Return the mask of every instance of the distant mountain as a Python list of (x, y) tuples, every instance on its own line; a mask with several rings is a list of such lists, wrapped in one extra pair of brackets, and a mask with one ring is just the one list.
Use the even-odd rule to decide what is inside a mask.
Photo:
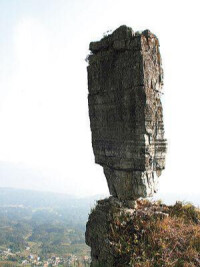
[(25, 188), (30, 188), (31, 184), (32, 188), (37, 190), (37, 184), (39, 181), (43, 181), (45, 177), (44, 176), (41, 172), (34, 170), (34, 169), (24, 165), (25, 164), (20, 164), (0, 161), (0, 179), (1, 187)]
[[(59, 193), (47, 192), (19, 189), (10, 188), (6, 188), (0, 187), (0, 206), (11, 205), (22, 205), (26, 207), (36, 208), (45, 207), (53, 207), (55, 208), (60, 207), (64, 208), (65, 207), (70, 207), (75, 209), (78, 208), (84, 208), (89, 211), (95, 204), (96, 200), (105, 198), (107, 195), (100, 195), (90, 196), (82, 198), (77, 198), (76, 196)], [(189, 193), (162, 193), (158, 192), (152, 199), (154, 200), (161, 199), (164, 203), (169, 204), (173, 204), (177, 201), (189, 202), (197, 206), (200, 206), (200, 194)]]
[(89, 197), (81, 198), (77, 198), (77, 197), (65, 194), (48, 192), (44, 192), (31, 190), (18, 189), (10, 188), (1, 188), (0, 186), (0, 206), (15, 205), (22, 205), (26, 207), (36, 208), (47, 207), (52, 207), (56, 208), (60, 207), (65, 208), (65, 207), (78, 208), (84, 208), (88, 210), (95, 204), (95, 200), (105, 197), (106, 196), (102, 196), (98, 195)]

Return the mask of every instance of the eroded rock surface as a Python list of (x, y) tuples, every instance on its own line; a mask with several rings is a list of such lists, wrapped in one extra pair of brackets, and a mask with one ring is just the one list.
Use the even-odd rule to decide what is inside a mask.
[(95, 162), (102, 165), (109, 186), (110, 194), (122, 200), (135, 200), (141, 197), (145, 197), (152, 196), (156, 190), (157, 178), (161, 173), (165, 166), (166, 142), (164, 138), (163, 115), (162, 106), (160, 98), (162, 93), (163, 77), (163, 71), (161, 65), (161, 58), (159, 50), (159, 43), (157, 37), (148, 30), (138, 33), (134, 33), (130, 27), (122, 26), (109, 35), (99, 41), (90, 43), (91, 54), (88, 58), (88, 86), (89, 94), (88, 98), (90, 122), (92, 134), (92, 142), (95, 158)]
[[(147, 230), (141, 222), (148, 222), (154, 218), (156, 222), (169, 216), (169, 209), (167, 206), (163, 205), (139, 202), (136, 208), (131, 209), (126, 207), (123, 203), (116, 198), (110, 196), (110, 198), (98, 201), (97, 205), (90, 215), (86, 228), (86, 244), (91, 247), (91, 259), (92, 257), (91, 267), (121, 267), (136, 266), (131, 263), (131, 258), (134, 257), (134, 253), (132, 253), (137, 246), (137, 242), (139, 242), (140, 238), (144, 238)], [(132, 235), (131, 243), (129, 244), (129, 236)], [(129, 253), (129, 246), (131, 247), (130, 251)]]

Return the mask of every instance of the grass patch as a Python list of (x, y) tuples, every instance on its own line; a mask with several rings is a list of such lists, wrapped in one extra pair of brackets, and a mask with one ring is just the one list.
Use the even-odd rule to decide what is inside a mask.
[(116, 266), (153, 267), (167, 266), (184, 267), (200, 266), (200, 210), (196, 208), (191, 204), (178, 202), (172, 206), (166, 206), (160, 202), (154, 203), (144, 200), (146, 201), (139, 201), (137, 211), (133, 214), (129, 214), (125, 213), (114, 219), (112, 224), (110, 226), (110, 234), (109, 238), (115, 259)]

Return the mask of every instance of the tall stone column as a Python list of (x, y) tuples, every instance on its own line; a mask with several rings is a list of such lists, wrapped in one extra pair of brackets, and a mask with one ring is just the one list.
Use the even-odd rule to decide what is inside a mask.
[(121, 26), (111, 34), (103, 38), (99, 42), (90, 42), (90, 48), (91, 54), (88, 59), (89, 64), (88, 69), (88, 87), (89, 93), (88, 97), (89, 107), (90, 124), (92, 133), (92, 144), (95, 157), (95, 162), (103, 167), (109, 189), (111, 195), (122, 201), (131, 201), (139, 198), (152, 196), (156, 190), (157, 180), (165, 166), (166, 142), (164, 137), (163, 116), (162, 104), (160, 98), (162, 94), (163, 78), (163, 71), (161, 65), (161, 58), (159, 50), (159, 42), (157, 37), (149, 31), (146, 30), (141, 33), (134, 33), (132, 29), (126, 26)]

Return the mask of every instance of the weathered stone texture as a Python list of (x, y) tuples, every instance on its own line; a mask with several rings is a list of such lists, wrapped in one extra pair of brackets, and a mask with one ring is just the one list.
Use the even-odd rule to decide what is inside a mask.
[(125, 212), (129, 209), (123, 209), (122, 203), (117, 201), (117, 199), (110, 197), (109, 199), (99, 200), (95, 209), (91, 213), (88, 220), (86, 228), (86, 232), (85, 236), (86, 244), (91, 247), (91, 259), (92, 257), (91, 267), (103, 266), (106, 267), (116, 266), (115, 262), (115, 258), (112, 252), (111, 241), (110, 242), (111, 225), (116, 217), (120, 216), (121, 212)]
[[(87, 223), (85, 236), (86, 238), (86, 244), (91, 247), (91, 259), (92, 257), (91, 267), (121, 267), (136, 266), (128, 263), (130, 255), (125, 255), (124, 251), (120, 252), (120, 248), (122, 249), (124, 244), (127, 243), (126, 236), (121, 236), (122, 232), (126, 235), (132, 235), (136, 234), (136, 230), (138, 226), (136, 226), (138, 221), (149, 221), (153, 218), (157, 221), (169, 216), (169, 209), (167, 206), (154, 203), (147, 205), (141, 205), (139, 202), (137, 207), (131, 209), (126, 207), (123, 202), (119, 201), (117, 198), (111, 197), (110, 198), (98, 201), (97, 205), (90, 215)], [(128, 229), (126, 223), (129, 222), (131, 226), (131, 231), (129, 234), (127, 230), (122, 231), (116, 230), (124, 227), (124, 229)], [(145, 236), (146, 229), (145, 230), (145, 226), (139, 234), (140, 236), (143, 232)], [(115, 238), (117, 231), (120, 236), (120, 240)], [(124, 262), (124, 256), (128, 259), (127, 263)], [(133, 246), (135, 244), (129, 244)]]
[(166, 142), (164, 138), (163, 117), (162, 106), (160, 98), (163, 82), (163, 71), (161, 65), (161, 59), (159, 49), (159, 43), (157, 37), (148, 30), (141, 33), (134, 33), (130, 27), (122, 26), (109, 35), (99, 41), (90, 43), (91, 54), (88, 59), (89, 64), (88, 68), (89, 112), (92, 135), (92, 142), (95, 158), (95, 162), (103, 166), (111, 195), (123, 200), (132, 200), (142, 197), (151, 196), (156, 190), (157, 178), (161, 173), (165, 166)]

